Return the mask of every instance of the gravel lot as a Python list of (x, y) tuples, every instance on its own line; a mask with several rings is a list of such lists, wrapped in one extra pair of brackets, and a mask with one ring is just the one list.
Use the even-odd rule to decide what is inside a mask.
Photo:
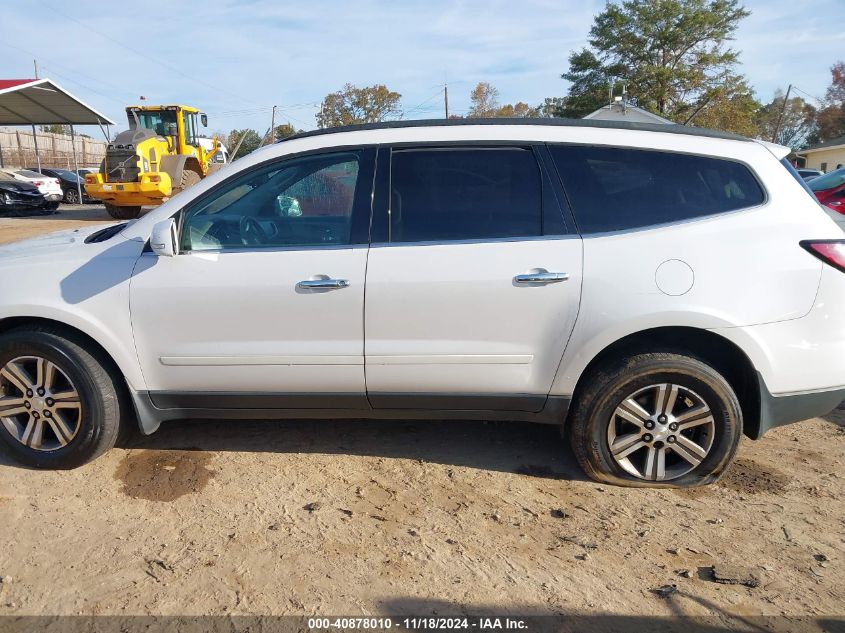
[[(568, 448), (552, 427), (505, 423), (360, 421), (227, 422), (167, 423), (153, 437), (138, 437), (84, 468), (67, 472), (39, 472), (22, 468), (0, 453), (0, 614), (323, 614), (544, 613), (659, 616), (677, 614), (714, 616), (727, 628), (744, 627), (749, 617), (760, 615), (835, 617), (845, 615), (845, 409), (829, 416), (773, 431), (758, 443), (743, 439), (737, 462), (720, 484), (693, 491), (622, 489), (585, 482)], [(48, 218), (0, 219), (0, 242), (109, 219), (100, 206), (66, 208)], [(723, 584), (712, 580), (712, 565), (724, 579), (746, 584)], [(665, 598), (652, 590), (674, 584), (677, 589)]]

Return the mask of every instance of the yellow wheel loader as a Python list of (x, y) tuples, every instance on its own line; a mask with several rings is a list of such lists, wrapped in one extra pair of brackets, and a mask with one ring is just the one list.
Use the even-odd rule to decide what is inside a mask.
[(198, 132), (198, 121), (207, 128), (207, 116), (196, 108), (180, 105), (130, 106), (126, 109), (130, 129), (120, 133), (108, 145), (99, 173), (85, 175), (85, 191), (92, 197), (103, 201), (109, 214), (116, 219), (130, 219), (138, 217), (142, 206), (156, 206), (197, 182), (222, 165), (216, 161), (225, 160), (226, 152), (217, 150), (222, 147), (215, 137), (210, 147), (208, 143), (203, 144)]

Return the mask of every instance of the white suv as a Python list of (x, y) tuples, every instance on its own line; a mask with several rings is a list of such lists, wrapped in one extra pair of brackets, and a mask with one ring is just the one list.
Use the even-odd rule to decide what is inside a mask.
[(250, 154), (132, 223), (62, 233), (0, 248), (0, 435), (13, 455), (30, 466), (63, 468), (81, 465), (114, 445), (119, 429), (137, 421), (142, 433), (153, 433), (163, 421), (191, 418), (423, 418), (520, 420), (561, 424), (583, 469), (594, 479), (628, 485), (690, 486), (713, 482), (731, 462), (742, 434), (757, 439), (772, 427), (827, 413), (845, 397), (845, 241), (785, 161), (787, 148), (683, 126), (616, 125), (592, 121), (492, 121), (406, 122), (305, 133)]

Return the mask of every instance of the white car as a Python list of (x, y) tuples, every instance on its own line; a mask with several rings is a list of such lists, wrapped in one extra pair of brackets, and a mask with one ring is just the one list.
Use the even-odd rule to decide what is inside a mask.
[(7, 174), (16, 180), (27, 182), (37, 187), (40, 192), (50, 204), (50, 208), (57, 208), (63, 197), (63, 193), (58, 179), (47, 176), (25, 169), (15, 169), (13, 170), (2, 170)]
[(0, 248), (0, 435), (13, 456), (34, 467), (76, 467), (113, 446), (119, 430), (136, 419), (143, 433), (153, 433), (163, 421), (193, 418), (414, 418), (523, 420), (561, 425), (585, 471), (596, 480), (628, 485), (693, 486), (715, 481), (731, 462), (742, 434), (755, 439), (773, 427), (828, 413), (845, 398), (845, 241), (785, 160), (789, 149), (730, 135), (678, 126), (551, 120), (403, 122), (312, 132), (261, 149), (217, 172), (135, 222), (61, 233)]

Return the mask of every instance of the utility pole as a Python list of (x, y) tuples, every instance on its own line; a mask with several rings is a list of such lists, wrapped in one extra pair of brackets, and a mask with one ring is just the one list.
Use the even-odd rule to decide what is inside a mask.
[(39, 77), (38, 64), (36, 59), (33, 60), (34, 68), (35, 79), (39, 79)]
[(777, 138), (783, 118), (788, 102), (789, 95), (793, 86), (789, 83), (788, 89), (784, 98), (783, 106), (779, 115), (772, 139), (772, 143), (777, 143)]
[(444, 97), (445, 113), (445, 117), (448, 121), (449, 117), (448, 93), (448, 84), (444, 84)]
[(270, 144), (273, 144), (275, 141), (275, 114), (277, 106), (273, 105), (272, 109), (271, 120), (271, 128)]

